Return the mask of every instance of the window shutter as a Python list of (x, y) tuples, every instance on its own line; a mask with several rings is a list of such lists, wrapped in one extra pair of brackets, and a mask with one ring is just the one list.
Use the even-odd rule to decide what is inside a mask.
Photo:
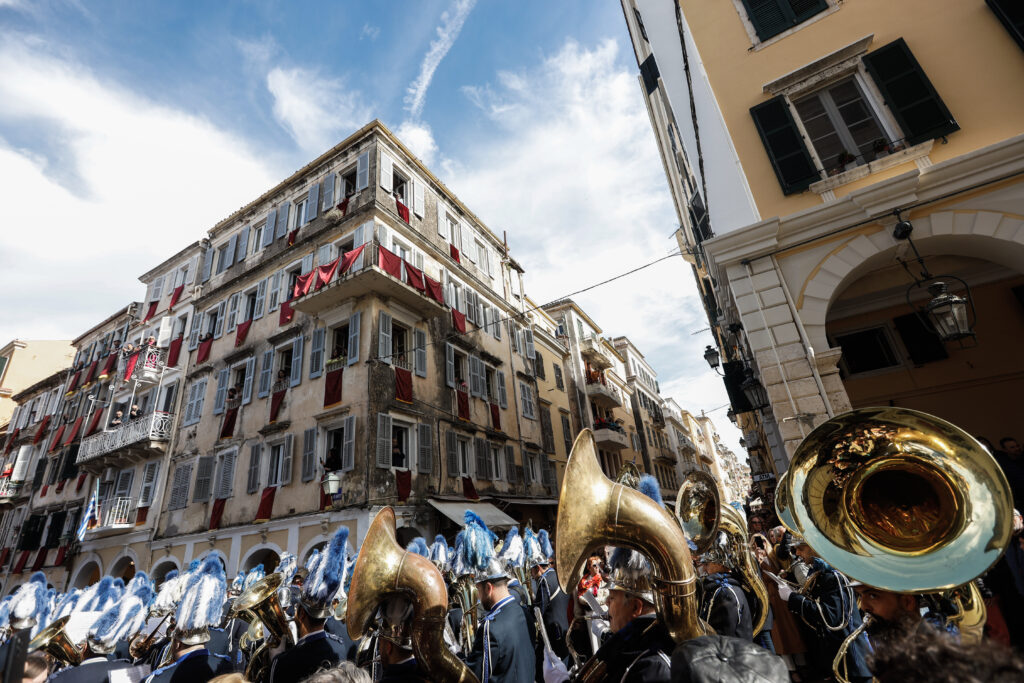
[(202, 274), (201, 283), (205, 283), (210, 279), (212, 271), (213, 261), (215, 257), (215, 252), (212, 247), (208, 247), (204, 253), (203, 267)]
[(504, 448), (505, 456), (506, 480), (511, 484), (516, 484), (517, 482), (516, 470), (514, 460), (514, 448), (511, 444), (507, 444)]
[(525, 343), (526, 357), (532, 360), (535, 359), (535, 350), (533, 333), (531, 329), (524, 329), (524, 339)]
[(263, 355), (262, 364), (260, 372), (259, 384), (257, 394), (258, 398), (264, 398), (269, 395), (271, 387), (272, 378), (273, 358), (274, 351), (272, 349), (267, 351)]
[(390, 156), (383, 151), (380, 151), (380, 185), (386, 192), (391, 193), (393, 190), (393, 161)]
[(413, 208), (414, 212), (418, 217), (423, 218), (425, 211), (425, 187), (423, 183), (419, 181), (415, 181), (414, 190)]
[(356, 416), (349, 416), (344, 419), (343, 426), (342, 471), (350, 471), (354, 469), (354, 448), (355, 426)]
[(297, 226), (301, 224), (305, 224), (310, 222), (317, 217), (319, 205), (319, 184), (314, 184), (310, 188), (305, 208), (305, 215), (304, 220), (297, 216), (296, 223)]
[(447, 241), (448, 239), (448, 233), (447, 212), (446, 207), (440, 197), (438, 197), (436, 205), (437, 217), (437, 231), (439, 235)]
[(225, 453), (222, 457), (216, 490), (213, 496), (217, 499), (225, 499), (232, 495), (235, 464), (237, 456), (237, 452), (233, 450)]
[(560, 390), (564, 390), (564, 382), (562, 374), (562, 370), (561, 366), (557, 364), (553, 364), (553, 368), (556, 387)]
[(241, 403), (244, 405), (250, 404), (252, 397), (252, 392), (255, 369), (255, 357), (251, 357), (246, 360)]
[(224, 257), (225, 262), (219, 270), (225, 270), (234, 264), (235, 256), (237, 249), (237, 234), (233, 234), (229, 239)]
[(217, 387), (215, 397), (215, 402), (213, 412), (214, 416), (224, 413), (229, 371), (229, 368), (223, 368), (218, 372)]
[(301, 383), (302, 379), (303, 351), (304, 347), (304, 336), (300, 334), (293, 340), (292, 347), (292, 357), (291, 372), (289, 386), (293, 387), (297, 386)]
[(231, 333), (235, 331), (238, 312), (239, 299), (241, 295), (239, 292), (231, 295), (228, 306), (227, 323), (227, 333)]
[(199, 457), (198, 464), (196, 481), (193, 498), (193, 502), (205, 502), (210, 499), (212, 483), (213, 472), (215, 461), (212, 456)]
[(754, 28), (760, 41), (764, 41), (786, 30), (792, 26), (792, 21), (781, 5), (789, 0), (743, 0), (747, 10), (747, 16)]
[(333, 245), (329, 243), (320, 246), (317, 250), (316, 255), (316, 261), (318, 265), (324, 265), (328, 263), (332, 260), (333, 252)]
[(292, 479), (293, 459), (293, 434), (287, 434), (285, 438), (281, 463), (281, 468), (280, 485), (282, 486), (290, 484)]
[(263, 233), (261, 247), (268, 247), (274, 240), (275, 236), (275, 232), (277, 209), (275, 208), (270, 210), (267, 215), (266, 222)]
[(270, 312), (277, 310), (279, 304), (280, 288), (282, 273), (278, 271), (268, 278), (268, 302), (267, 311)]
[(250, 226), (247, 225), (243, 227), (238, 236), (235, 261), (237, 263), (242, 263), (247, 255), (250, 230)]
[(535, 375), (542, 380), (546, 379), (546, 373), (543, 362), (543, 358), (540, 353), (535, 351), (534, 365)]
[(477, 296), (475, 291), (467, 287), (465, 288), (466, 296), (465, 294), (466, 303), (466, 317), (468, 321), (475, 324), (479, 324), (476, 315), (476, 306)]
[(262, 444), (253, 444), (250, 449), (250, 453), (247, 480), (247, 493), (252, 494), (258, 491), (260, 486), (260, 465)]
[(457, 439), (454, 431), (448, 431), (445, 433), (446, 441), (446, 448), (447, 470), (448, 476), (455, 477), (460, 475), (460, 469), (457, 446)]
[(571, 453), (574, 436), (572, 433), (569, 416), (562, 414), (561, 417), (561, 421), (565, 446), (565, 451), (567, 456)]
[(145, 465), (143, 476), (143, 480), (139, 498), (139, 507), (146, 507), (152, 504), (156, 483), (157, 476), (159, 469), (160, 462), (150, 462)]
[(275, 239), (283, 238), (287, 234), (289, 213), (291, 204), (290, 202), (284, 202), (279, 208), (276, 222)]
[(367, 187), (369, 183), (369, 159), (370, 153), (368, 151), (361, 153), (357, 160), (356, 191), (359, 191)]
[(378, 359), (388, 364), (392, 362), (391, 356), (392, 340), (392, 316), (381, 310), (379, 317), (378, 355)]
[(323, 182), (323, 192), (322, 203), (324, 212), (331, 210), (335, 206), (334, 196), (336, 176), (333, 172), (326, 175)]
[(531, 470), (531, 462), (534, 455), (523, 450), (523, 480), (525, 485), (529, 486), (533, 481)]
[(451, 388), (455, 388), (455, 367), (454, 348), (450, 343), (446, 343), (446, 360), (445, 373), (446, 385)]
[(417, 431), (418, 453), (418, 465), (417, 472), (425, 474), (430, 474), (433, 469), (433, 454), (432, 427), (428, 424), (417, 424)]
[(257, 288), (253, 315), (251, 319), (256, 320), (262, 318), (264, 311), (267, 287), (267, 279), (263, 279), (258, 283)]
[(179, 509), (184, 508), (187, 504), (188, 491), (191, 478), (192, 463), (186, 463), (181, 465), (175, 470), (174, 481), (172, 488), (171, 498), (167, 509)]
[(323, 371), (324, 348), (326, 336), (327, 328), (318, 328), (313, 331), (311, 347), (309, 375), (311, 379), (321, 376)]
[(218, 339), (222, 337), (224, 329), (225, 319), (226, 301), (221, 301), (216, 308), (216, 322), (214, 332), (214, 338)]
[(928, 140), (944, 136), (961, 129), (958, 125), (902, 37), (895, 41), (866, 54), (863, 59), (866, 68), (878, 87), (887, 105), (900, 125), (910, 146)]
[(307, 482), (314, 479), (316, 470), (315, 452), (317, 433), (317, 429), (315, 428), (309, 428), (304, 431), (302, 463), (302, 481)]
[(484, 439), (477, 437), (475, 440), (474, 451), (475, 449), (476, 475), (477, 479), (491, 480), (489, 462), (490, 461), (487, 443)]
[(186, 275), (184, 279), (184, 284), (190, 284), (194, 282), (196, 277), (199, 263), (199, 256), (194, 256), (189, 262)]
[(1024, 50), (1024, 8), (1018, 0), (985, 0), (987, 4), (1020, 47)]
[(812, 183), (820, 179), (812, 159), (793, 118), (784, 96), (778, 96), (754, 107), (750, 111), (772, 165), (785, 195), (795, 194), (804, 191)]
[(427, 377), (427, 371), (426, 333), (422, 330), (414, 330), (414, 341), (415, 353), (414, 358), (415, 370), (415, 374), (420, 377)]
[(495, 308), (492, 313), (492, 334), (494, 338), (500, 341), (502, 338), (502, 328), (501, 311), (499, 308)]
[(477, 356), (470, 356), (470, 387), (472, 396), (480, 397), (484, 397), (482, 371), (482, 362)]
[(499, 404), (500, 408), (505, 409), (508, 407), (506, 384), (505, 376), (503, 371), (496, 371)]
[(543, 455), (541, 461), (541, 468), (542, 484), (547, 487), (553, 486), (555, 477), (553, 465), (547, 455)]
[(347, 365), (352, 365), (359, 361), (359, 352), (361, 312), (357, 312), (349, 317), (348, 354)]
[(392, 420), (391, 416), (385, 413), (378, 413), (376, 459), (376, 466), (379, 468), (391, 468), (391, 455), (392, 447), (391, 443), (392, 433)]

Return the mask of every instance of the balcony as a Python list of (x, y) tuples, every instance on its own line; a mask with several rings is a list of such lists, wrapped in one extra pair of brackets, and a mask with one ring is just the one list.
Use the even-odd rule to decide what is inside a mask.
[(24, 480), (12, 480), (8, 477), (3, 477), (0, 481), (0, 510), (7, 509), (15, 506), (28, 496), (31, 489)]
[(608, 427), (594, 429), (594, 437), (598, 447), (606, 449), (616, 450), (616, 451), (628, 448), (629, 444), (628, 438), (625, 433)]
[(100, 504), (97, 517), (100, 523), (88, 531), (88, 535), (92, 538), (98, 538), (118, 533), (127, 529), (135, 528), (137, 513), (137, 500), (132, 498), (109, 498)]
[(167, 358), (167, 350), (151, 346), (144, 346), (138, 352), (127, 355), (122, 354), (118, 359), (117, 378), (126, 382), (134, 380), (142, 384), (155, 384), (159, 382), (161, 374), (166, 364)]
[(448, 307), (409, 284), (409, 275), (403, 262), (401, 266), (401, 277), (397, 277), (384, 271), (378, 264), (379, 245), (375, 240), (366, 244), (361, 257), (361, 265), (358, 260), (348, 272), (336, 274), (328, 283), (317, 290), (313, 288), (306, 294), (291, 301), (290, 305), (295, 310), (311, 315), (320, 315), (338, 307), (346, 301), (365, 295), (376, 295), (389, 298), (411, 309), (425, 319), (441, 316), (448, 311)]
[(601, 338), (594, 336), (589, 336), (582, 339), (580, 346), (581, 355), (596, 369), (603, 370), (612, 367), (612, 360), (605, 350)]
[(130, 466), (165, 452), (174, 421), (173, 413), (158, 411), (151, 414), (142, 416), (110, 430), (86, 438), (81, 443), (76, 463), (88, 471), (97, 471), (108, 466)]
[(607, 384), (602, 373), (594, 373), (587, 377), (586, 388), (587, 395), (597, 406), (607, 408), (622, 407), (621, 395), (618, 388), (613, 385)]
[(684, 453), (696, 453), (696, 447), (694, 443), (688, 436), (680, 434), (679, 437), (679, 446), (680, 450)]

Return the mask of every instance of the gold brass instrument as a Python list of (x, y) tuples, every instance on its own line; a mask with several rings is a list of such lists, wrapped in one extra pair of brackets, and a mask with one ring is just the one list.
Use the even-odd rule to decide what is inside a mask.
[(707, 630), (698, 617), (695, 575), (685, 535), (674, 517), (639, 491), (609, 480), (600, 469), (592, 430), (584, 429), (576, 439), (566, 469), (560, 494), (557, 522), (556, 570), (561, 588), (571, 595), (585, 562), (591, 552), (606, 545), (627, 547), (645, 554), (651, 561), (654, 576), (656, 611), (675, 641), (679, 642), (705, 634)]
[(949, 592), (946, 596), (956, 608), (957, 612), (949, 618), (949, 623), (956, 626), (960, 633), (961, 642), (965, 644), (980, 645), (984, 635), (983, 631), (987, 616), (987, 609), (982, 596), (976, 584), (972, 581)]
[(133, 660), (140, 660), (150, 649), (156, 641), (158, 631), (168, 619), (170, 615), (168, 612), (161, 620), (149, 635), (144, 636), (141, 632), (134, 637), (130, 642), (129, 647), (129, 653)]
[[(283, 638), (290, 645), (292, 638), (287, 618), (282, 610), (277, 593), (285, 578), (281, 573), (274, 573), (253, 584), (237, 597), (232, 605), (230, 615), (244, 619), (243, 612), (251, 612), (250, 630), (246, 635), (252, 631), (255, 624), (259, 623), (268, 636), (251, 656), (245, 673), (247, 678), (253, 681), (262, 680), (270, 661), (270, 650), (278, 646)], [(255, 642), (255, 633), (248, 642)]]
[(838, 683), (850, 683), (848, 676), (848, 668), (845, 661), (846, 655), (850, 646), (870, 625), (872, 618), (870, 614), (865, 614), (860, 625), (841, 643), (833, 660), (832, 667), (834, 675)]
[(464, 650), (468, 651), (472, 646), (474, 640), (477, 621), (477, 606), (479, 602), (476, 586), (469, 575), (458, 578), (453, 585), (455, 589), (455, 599), (462, 611), (462, 618), (460, 624), (460, 636)]
[(64, 629), (70, 618), (70, 614), (55, 621), (38, 634), (30, 642), (27, 650), (28, 654), (41, 649), (54, 658), (72, 666), (76, 666), (82, 662), (83, 653), (69, 638)]
[(381, 601), (390, 595), (399, 594), (413, 602), (413, 613), (410, 636), (416, 658), (430, 679), (466, 683), (477, 683), (477, 678), (470, 669), (449, 650), (444, 641), (444, 627), (447, 621), (448, 595), (443, 575), (429, 559), (403, 549), (396, 541), (396, 520), (394, 510), (386, 506), (375, 517), (368, 530), (354, 568), (347, 603), (346, 623), (350, 637), (357, 640), (366, 633)]
[(748, 533), (746, 521), (741, 513), (730, 505), (724, 505), (720, 511), (719, 529), (725, 533), (729, 544), (727, 551), (734, 561), (744, 587), (755, 597), (755, 604), (751, 604), (753, 633), (755, 637), (762, 630), (767, 619), (769, 608), (769, 596), (761, 574), (760, 568), (754, 557), (748, 541)]
[(720, 517), (721, 501), (717, 483), (711, 475), (703, 471), (698, 470), (689, 473), (680, 486), (676, 501), (675, 514), (687, 537), (696, 544), (698, 553), (703, 553), (709, 548), (716, 535)]

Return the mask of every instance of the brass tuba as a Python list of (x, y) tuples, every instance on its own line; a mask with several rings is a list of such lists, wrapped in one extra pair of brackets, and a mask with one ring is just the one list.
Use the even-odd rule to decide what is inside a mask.
[(431, 679), (467, 683), (477, 683), (477, 678), (469, 668), (450, 651), (444, 642), (444, 628), (447, 621), (448, 596), (444, 580), (440, 572), (429, 559), (401, 548), (396, 541), (396, 520), (393, 508), (385, 506), (375, 517), (368, 530), (354, 568), (347, 601), (346, 624), (350, 637), (357, 639), (364, 636), (381, 602), (390, 595), (399, 594), (409, 599), (414, 606), (410, 635), (416, 658)]
[(263, 632), (269, 635), (251, 656), (245, 673), (247, 678), (253, 681), (262, 680), (269, 664), (270, 650), (277, 646), (283, 638), (290, 643), (292, 638), (287, 618), (281, 607), (277, 592), (284, 580), (284, 576), (279, 573), (272, 573), (243, 591), (233, 602), (229, 615), (233, 618), (239, 618), (250, 622), (250, 633), (257, 623), (262, 625)]
[(150, 650), (156, 641), (157, 637), (157, 632), (170, 616), (170, 613), (166, 613), (151, 633), (145, 635), (141, 632), (136, 635), (130, 642), (129, 647), (129, 653), (133, 660), (139, 660)]
[(769, 596), (759, 568), (749, 544), (746, 520), (740, 512), (730, 505), (721, 507), (719, 529), (725, 533), (729, 544), (727, 551), (734, 561), (736, 570), (739, 574), (745, 587), (754, 598), (754, 604), (751, 604), (753, 633), (755, 637), (762, 630), (767, 619), (769, 608)]
[(82, 652), (70, 639), (64, 629), (71, 616), (65, 616), (55, 621), (34, 637), (30, 642), (28, 648), (28, 653), (41, 650), (70, 666), (76, 666), (81, 663), (83, 656)]
[(663, 508), (638, 491), (610, 480), (603, 474), (597, 459), (595, 441), (591, 430), (585, 428), (576, 439), (563, 478), (556, 525), (556, 570), (561, 588), (570, 595), (589, 553), (608, 544), (627, 547), (647, 555), (653, 565), (656, 611), (675, 641), (679, 642), (705, 634), (707, 630), (699, 620), (694, 571), (685, 535), (676, 520)]
[(711, 475), (701, 470), (696, 470), (688, 474), (680, 486), (676, 501), (675, 515), (687, 536), (697, 547), (697, 553), (703, 553), (709, 548), (716, 535), (720, 519), (721, 499), (717, 483)]

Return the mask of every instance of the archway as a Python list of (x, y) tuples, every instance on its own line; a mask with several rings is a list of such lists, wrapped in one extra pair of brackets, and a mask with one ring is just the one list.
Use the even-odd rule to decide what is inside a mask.
[(279, 549), (268, 547), (253, 549), (240, 566), (240, 571), (248, 572), (260, 564), (262, 564), (266, 573), (270, 573), (279, 564), (280, 553)]
[(90, 559), (85, 562), (76, 570), (74, 578), (70, 584), (72, 588), (83, 589), (98, 582), (102, 575), (100, 565), (98, 559)]
[(177, 560), (173, 557), (169, 557), (158, 561), (154, 566), (149, 576), (157, 586), (161, 585), (170, 571), (175, 570), (180, 570)]
[[(423, 533), (414, 527), (410, 526), (397, 527), (396, 534), (396, 542), (404, 549), (415, 537), (424, 537)], [(428, 547), (430, 543), (428, 540)]]
[(136, 574), (136, 564), (134, 558), (128, 555), (125, 555), (116, 560), (112, 565), (108, 574), (113, 578), (122, 578), (126, 585)]

